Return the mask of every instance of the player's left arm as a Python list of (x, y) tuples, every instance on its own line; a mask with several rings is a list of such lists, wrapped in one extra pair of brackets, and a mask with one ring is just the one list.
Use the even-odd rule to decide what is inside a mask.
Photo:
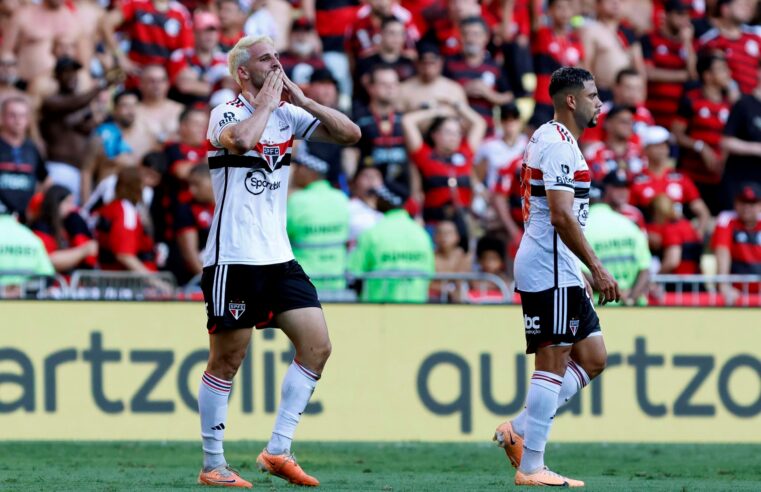
[(360, 128), (348, 117), (339, 111), (322, 105), (307, 97), (299, 87), (285, 75), (283, 75), (284, 89), (291, 103), (302, 108), (319, 120), (320, 124), (309, 137), (309, 140), (347, 145), (352, 145), (358, 142), (361, 137)]

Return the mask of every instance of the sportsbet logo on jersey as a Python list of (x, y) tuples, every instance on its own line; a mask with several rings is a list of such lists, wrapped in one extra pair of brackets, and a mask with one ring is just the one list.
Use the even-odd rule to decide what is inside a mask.
[(245, 182), (246, 189), (253, 195), (259, 195), (266, 190), (273, 191), (279, 189), (281, 184), (279, 180), (271, 183), (267, 178), (267, 175), (264, 171), (257, 169), (247, 172)]
[[(185, 439), (198, 431), (196, 391), (208, 356), (205, 326), (197, 321), (204, 305), (197, 303), (62, 303), (39, 301), (31, 311), (25, 302), (3, 302), (3, 320), (9, 328), (0, 342), (0, 414), (6, 439)], [(524, 355), (524, 330), (537, 328), (543, 320), (523, 318), (519, 307), (325, 305), (335, 351), (304, 417), (314, 421), (298, 431), (303, 440), (478, 441), (491, 435), (495, 419), (516, 415), (525, 402), (532, 362)], [(761, 334), (757, 329), (758, 309), (711, 310), (603, 308), (599, 310), (609, 355), (607, 371), (561, 411), (567, 415), (553, 428), (553, 438), (562, 441), (689, 441), (761, 442), (757, 429), (761, 406), (761, 361), (758, 352)], [(280, 382), (294, 355), (287, 338), (276, 330), (257, 331), (231, 391), (228, 439), (267, 439), (277, 407)], [(728, 315), (733, 318), (732, 336), (716, 332)]]

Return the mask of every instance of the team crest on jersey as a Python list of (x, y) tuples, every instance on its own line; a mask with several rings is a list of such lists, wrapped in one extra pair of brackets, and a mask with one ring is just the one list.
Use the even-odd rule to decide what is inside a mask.
[(573, 335), (575, 336), (578, 330), (580, 323), (581, 322), (577, 319), (571, 319), (569, 322), (569, 327)]
[(261, 153), (262, 157), (264, 158), (271, 169), (274, 168), (281, 155), (281, 150), (279, 146), (275, 146), (263, 145)]
[(229, 302), (228, 309), (236, 321), (242, 316), (246, 309), (246, 306), (244, 302)]

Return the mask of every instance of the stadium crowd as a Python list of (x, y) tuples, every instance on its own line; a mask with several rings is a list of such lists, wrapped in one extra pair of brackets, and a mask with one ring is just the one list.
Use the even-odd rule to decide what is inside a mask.
[[(510, 283), (511, 261), (522, 233), (521, 155), (533, 130), (553, 116), (548, 90), (551, 72), (562, 66), (582, 66), (593, 72), (604, 104), (598, 127), (587, 131), (580, 142), (594, 181), (590, 242), (621, 284), (626, 304), (644, 303), (651, 292), (650, 274), (761, 274), (761, 5), (757, 0), (182, 0), (1, 0), (0, 23), (0, 270), (28, 269), (65, 275), (83, 269), (172, 272), (181, 286), (202, 272), (201, 253), (210, 230), (214, 201), (206, 157), (209, 108), (237, 98), (237, 87), (227, 69), (226, 54), (243, 35), (272, 37), (285, 73), (315, 101), (350, 113), (363, 132), (355, 149), (308, 141), (294, 147), (288, 227), (296, 257), (322, 290), (346, 289), (343, 272), (490, 273)], [(462, 300), (463, 291), (474, 302), (492, 299), (494, 288), (474, 279), (469, 291), (447, 282), (416, 282), (401, 289), (368, 279), (361, 295), (368, 300)], [(26, 227), (39, 238), (51, 262), (40, 261)], [(728, 304), (738, 298), (738, 287), (724, 282), (720, 290)], [(267, 185), (254, 172), (245, 185), (256, 195)]]

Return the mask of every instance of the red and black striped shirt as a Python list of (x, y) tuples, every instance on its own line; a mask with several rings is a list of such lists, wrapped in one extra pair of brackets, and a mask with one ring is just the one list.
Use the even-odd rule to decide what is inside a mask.
[(748, 228), (738, 219), (736, 211), (728, 211), (719, 215), (712, 242), (712, 246), (714, 250), (721, 247), (729, 249), (731, 260), (730, 274), (750, 274), (761, 275), (761, 220), (756, 221), (755, 227)]
[(710, 30), (699, 38), (699, 50), (704, 51), (718, 51), (724, 53), (733, 78), (739, 86), (741, 91), (746, 94), (752, 92), (758, 84), (758, 65), (761, 54), (761, 29), (743, 25), (739, 38), (731, 39), (725, 36), (716, 28)]
[[(683, 44), (680, 40), (667, 37), (658, 31), (643, 37), (641, 43), (645, 62), (648, 66), (660, 69), (679, 71), (686, 70), (686, 60), (687, 54)], [(646, 105), (658, 125), (670, 128), (679, 105), (679, 101), (683, 92), (683, 84), (679, 82), (662, 82), (648, 81)]]
[(570, 30), (559, 36), (551, 27), (542, 27), (534, 33), (532, 41), (532, 53), (536, 78), (536, 87), (534, 97), (537, 104), (551, 105), (552, 101), (549, 94), (549, 88), (551, 76), (554, 71), (564, 66), (577, 66), (584, 58), (584, 51), (582, 42), (576, 30)]
[(473, 165), (473, 153), (467, 143), (463, 142), (458, 150), (450, 156), (446, 157), (437, 155), (432, 148), (425, 144), (410, 156), (422, 175), (423, 190), (425, 194), (423, 215), (425, 222), (434, 222), (448, 218), (443, 208), (450, 205), (455, 209), (470, 207), (473, 195), (470, 177)]
[(344, 49), (344, 37), (348, 27), (353, 23), (361, 6), (359, 0), (316, 0), (315, 5), (315, 26), (318, 34), (322, 42), (323, 51), (328, 52), (342, 52)]
[(166, 66), (172, 53), (179, 49), (188, 49), (194, 47), (194, 37), (190, 15), (185, 7), (177, 2), (170, 2), (166, 10), (157, 10), (152, 0), (123, 0), (120, 5), (123, 21), (122, 29), (130, 40), (129, 59), (142, 66), (153, 64)]
[[(487, 86), (499, 93), (510, 92), (510, 87), (502, 72), (501, 67), (487, 54), (485, 60), (479, 65), (475, 66), (469, 65), (462, 55), (458, 55), (448, 58), (445, 65), (445, 75), (454, 80), (464, 87), (471, 81), (480, 80)], [(487, 124), (487, 133), (492, 135), (494, 128), (492, 103), (482, 97), (468, 97), (469, 104), (478, 114), (484, 118)]]

